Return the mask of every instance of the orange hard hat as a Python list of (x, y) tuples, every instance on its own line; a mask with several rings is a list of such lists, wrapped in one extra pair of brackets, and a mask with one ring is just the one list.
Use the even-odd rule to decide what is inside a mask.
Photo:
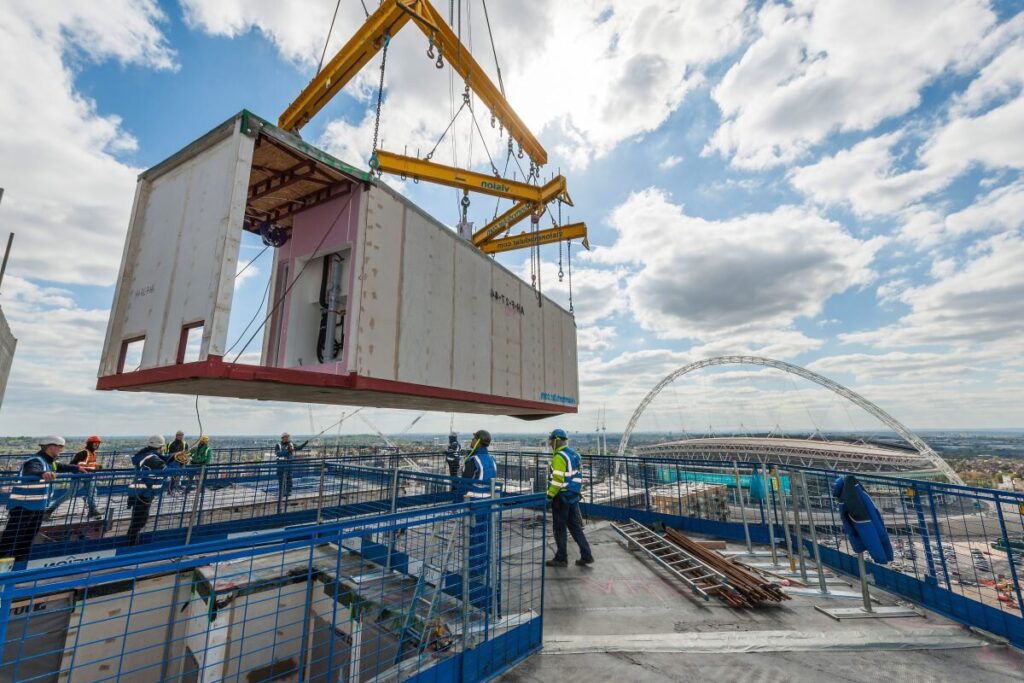
[(87, 438), (86, 443), (102, 443), (102, 439), (98, 436), (96, 435), (92, 435)]

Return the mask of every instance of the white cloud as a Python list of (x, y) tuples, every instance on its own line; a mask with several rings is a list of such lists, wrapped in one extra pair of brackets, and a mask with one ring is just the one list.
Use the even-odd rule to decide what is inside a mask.
[(732, 220), (712, 221), (690, 216), (662, 190), (650, 189), (635, 193), (613, 211), (609, 222), (619, 235), (614, 245), (596, 250), (592, 260), (632, 268), (626, 288), (631, 312), (642, 327), (664, 338), (697, 338), (708, 342), (726, 338), (731, 344), (758, 345), (771, 342), (771, 336), (790, 332), (795, 319), (817, 317), (830, 296), (868, 283), (875, 277), (870, 265), (883, 240), (860, 241), (847, 233), (841, 226), (801, 207), (783, 206), (768, 214), (749, 214)]
[(947, 217), (944, 224), (950, 233), (956, 235), (979, 231), (1014, 230), (1024, 225), (1024, 181), (1018, 181), (997, 188), (972, 205)]
[(173, 54), (160, 31), (161, 12), (154, 2), (57, 3), (18, 1), (6, 3), (0, 33), (0, 88), (0, 174), (6, 189), (2, 208), (5, 225), (19, 226), (10, 271), (54, 281), (109, 284), (117, 273), (138, 170), (118, 161), (113, 154), (133, 149), (136, 141), (122, 128), (119, 117), (99, 114), (94, 103), (75, 90), (73, 65), (81, 60), (98, 61), (111, 60), (161, 69), (174, 68)]
[(892, 169), (896, 161), (891, 149), (905, 137), (901, 131), (867, 139), (810, 165), (794, 169), (789, 176), (794, 187), (818, 202), (826, 205), (848, 203), (855, 212), (867, 215), (889, 214), (900, 210), (929, 193), (939, 190), (951, 180), (949, 174), (936, 169), (921, 169), (895, 174)]
[(847, 204), (860, 215), (883, 216), (898, 214), (903, 226), (900, 236), (923, 248), (932, 246), (943, 236), (1018, 226), (1022, 194), (1018, 183), (1002, 188), (1005, 179), (987, 178), (983, 187), (992, 191), (974, 206), (945, 219), (936, 205), (945, 198), (940, 194), (959, 176), (976, 165), (988, 170), (1024, 169), (1024, 75), (1024, 13), (990, 32), (971, 58), (987, 62), (961, 94), (954, 97), (939, 121), (907, 122), (893, 132), (869, 137), (806, 166), (794, 169), (789, 175), (792, 185), (818, 203), (829, 205)]
[[(510, 102), (535, 133), (547, 132), (554, 163), (580, 167), (603, 155), (623, 141), (657, 129), (702, 80), (701, 70), (739, 46), (746, 26), (744, 0), (695, 0), (668, 10), (658, 1), (593, 0), (553, 3), (533, 0), (514, 3), (497, 3), (489, 7), (496, 46)], [(386, 78), (387, 94), (380, 129), (387, 148), (429, 151), (451, 118), (450, 97), (459, 104), (462, 87), (461, 78), (450, 84), (447, 69), (438, 72), (424, 54), (427, 39), (410, 26), (391, 42)], [(261, 0), (183, 0), (189, 23), (213, 34), (235, 36), (254, 28), (265, 34), (286, 58), (308, 69), (318, 62), (332, 9), (326, 3), (285, 4)], [(326, 144), (352, 161), (368, 158), (373, 120), (371, 93), (376, 91), (379, 60), (373, 60), (347, 90), (367, 105), (366, 113), (354, 121), (333, 121), (324, 138)], [(462, 37), (468, 46), (475, 38), (474, 55), (496, 81), (483, 13), (473, 7), (471, 16), (463, 16)], [(342, 6), (327, 59), (363, 20), (362, 10), (355, 4)], [(463, 114), (452, 135), (460, 141), (462, 164), (466, 163), (471, 121)], [(488, 140), (498, 164), (504, 157), (504, 145)], [(453, 154), (447, 141), (438, 152), (447, 163)], [(487, 133), (488, 113), (480, 106), (477, 117)], [(478, 138), (473, 163), (485, 163)]]
[(578, 348), (581, 352), (596, 353), (610, 349), (615, 342), (617, 335), (617, 329), (612, 326), (604, 326), (591, 325), (579, 327), (577, 331), (577, 340)]
[[(625, 309), (627, 300), (621, 282), (625, 272), (619, 270), (582, 266), (580, 256), (585, 253), (576, 243), (573, 249), (573, 265), (571, 271), (571, 280), (575, 318), (581, 327), (600, 322)], [(563, 278), (558, 280), (559, 263), (554, 258), (553, 249), (549, 246), (543, 255), (540, 282), (542, 292), (565, 308), (569, 307), (569, 290), (570, 280), (567, 260), (563, 262)], [(527, 282), (533, 282), (528, 261), (520, 266), (518, 276)]]
[(683, 160), (682, 156), (675, 155), (671, 155), (662, 160), (659, 164), (659, 168), (663, 170), (667, 170), (675, 167), (679, 165)]
[(900, 382), (931, 382), (944, 383), (959, 377), (968, 377), (975, 373), (981, 372), (983, 367), (995, 359), (989, 354), (970, 353), (951, 357), (949, 353), (931, 352), (911, 352), (894, 351), (886, 353), (866, 353), (842, 354), (820, 358), (808, 364), (807, 368), (826, 375), (844, 373), (853, 375), (859, 385), (871, 381)]
[(736, 167), (763, 168), (796, 160), (833, 133), (870, 130), (884, 120), (907, 113), (920, 103), (920, 89), (945, 71), (964, 63), (996, 19), (984, 0), (944, 0), (895, 3), (881, 0), (852, 3), (841, 0), (802, 1), (786, 6), (769, 2), (758, 12), (757, 27), (760, 35), (712, 91), (725, 119), (705, 151), (725, 154)]
[(968, 258), (959, 270), (934, 283), (908, 287), (898, 294), (899, 301), (910, 307), (910, 312), (895, 323), (878, 329), (839, 335), (844, 342), (873, 344), (880, 347), (901, 347), (936, 344), (964, 347), (976, 344), (993, 344), (1011, 351), (1015, 356), (1024, 342), (1024, 239), (1020, 235), (1007, 233), (988, 238), (967, 252)]

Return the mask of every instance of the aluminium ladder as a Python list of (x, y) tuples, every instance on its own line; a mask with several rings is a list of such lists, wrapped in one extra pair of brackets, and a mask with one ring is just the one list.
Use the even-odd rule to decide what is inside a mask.
[(638, 548), (684, 583), (697, 595), (709, 601), (711, 593), (727, 592), (732, 590), (725, 576), (713, 568), (638, 522), (630, 518), (628, 523), (613, 522), (612, 527), (619, 535), (626, 539), (628, 548)]
[[(427, 543), (426, 549), (416, 586), (405, 617), (396, 654), (395, 665), (402, 661), (406, 642), (416, 643), (415, 653), (418, 660), (431, 640), (431, 629), (436, 629), (435, 616), (442, 596), (447, 566), (452, 555), (458, 535), (455, 530), (442, 526), (440, 532), (435, 524)], [(426, 606), (426, 614), (421, 617), (417, 617), (417, 610), (422, 606)], [(417, 621), (423, 625), (417, 629)]]

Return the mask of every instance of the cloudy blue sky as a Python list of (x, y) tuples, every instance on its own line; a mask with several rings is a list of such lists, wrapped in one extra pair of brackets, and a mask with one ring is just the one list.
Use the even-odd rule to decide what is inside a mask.
[[(570, 216), (590, 225), (592, 252), (574, 251), (573, 293), (579, 327), (581, 414), (563, 421), (571, 429), (592, 428), (597, 410), (607, 405), (609, 429), (619, 429), (643, 393), (669, 371), (688, 361), (725, 353), (755, 353), (794, 362), (849, 384), (916, 428), (1024, 427), (1024, 90), (1024, 15), (1020, 3), (956, 0), (742, 2), (734, 1), (490, 0), (495, 47), (510, 101), (550, 151), (550, 165), (567, 175), (576, 206)], [(2, 434), (169, 431), (195, 422), (191, 398), (95, 393), (95, 375), (137, 174), (244, 107), (273, 121), (316, 70), (335, 3), (330, 0), (4, 1), (0, 21), (0, 156), (0, 230), (18, 233), (0, 302), (20, 343), (0, 419)], [(427, 60), (425, 38), (410, 28), (391, 43), (381, 130), (386, 149), (427, 150), (447, 124), (463, 84)], [(364, 165), (371, 146), (377, 60), (304, 130), (303, 136), (355, 165)], [(206, 430), (223, 434), (305, 429), (311, 420), (306, 406), (203, 399)], [(441, 157), (487, 169), (484, 143), (501, 156), (501, 140), (484, 123), (484, 141), (473, 138), (464, 119), (438, 151)], [(493, 76), (495, 68), (480, 1), (462, 0), (462, 36)], [(401, 190), (449, 225), (456, 221), (456, 196), (449, 190), (399, 183)], [(269, 270), (258, 260), (240, 284), (238, 314), (257, 305)], [(364, 19), (360, 0), (342, 0), (328, 55)], [(729, 405), (729, 388), (690, 382), (676, 402)], [(543, 287), (564, 302), (567, 282), (557, 283), (557, 247), (544, 249)], [(416, 414), (372, 410), (371, 419), (389, 431), (402, 429)], [(733, 386), (782, 402), (748, 374), (733, 373)], [(448, 415), (427, 415), (417, 428), (447, 430)], [(478, 222), (493, 212), (493, 203), (479, 198), (469, 212)], [(327, 426), (340, 409), (316, 407), (313, 422)], [(536, 429), (513, 420), (487, 420), (494, 429)], [(501, 259), (528, 278), (526, 254)], [(470, 430), (481, 420), (458, 415), (456, 426)]]

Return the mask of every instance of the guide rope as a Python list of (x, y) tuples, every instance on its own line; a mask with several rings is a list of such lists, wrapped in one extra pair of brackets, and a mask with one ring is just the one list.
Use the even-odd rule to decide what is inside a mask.
[[(322, 69), (323, 64), (330, 39), (340, 6), (341, 0), (337, 0), (335, 9), (321, 56), (316, 73), (319, 74)], [(364, 13), (366, 10), (365, 5), (363, 5)]]

